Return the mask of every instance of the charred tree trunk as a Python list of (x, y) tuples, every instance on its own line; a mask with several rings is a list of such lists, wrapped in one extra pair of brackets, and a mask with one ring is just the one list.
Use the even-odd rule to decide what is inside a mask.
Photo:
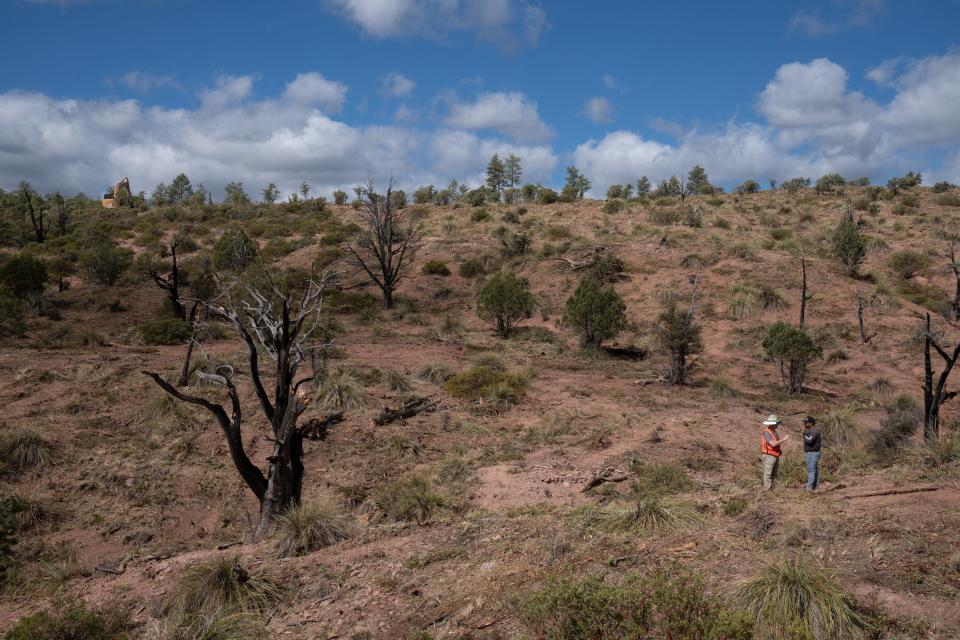
[(27, 183), (21, 183), (21, 189), (25, 199), (35, 238), (38, 243), (43, 243), (46, 238), (48, 227), (44, 220), (44, 212), (43, 203), (38, 207), (34, 208), (33, 195), (30, 188)]
[(859, 288), (856, 291), (856, 307), (859, 331), (859, 336), (861, 344), (866, 344), (869, 339), (865, 333), (863, 310), (864, 310), (862, 298)]
[(802, 266), (802, 291), (800, 305), (799, 328), (803, 331), (805, 327), (806, 307), (808, 301), (812, 300), (813, 296), (808, 294), (807, 271), (805, 258), (802, 258), (801, 264)]
[(199, 306), (199, 302), (195, 301), (190, 312), (189, 321), (192, 328), (192, 332), (188, 344), (177, 385), (178, 387), (182, 387), (188, 385), (190, 374), (190, 367), (194, 348), (196, 344), (197, 328), (196, 318)]
[(960, 323), (960, 264), (958, 264), (956, 257), (956, 242), (950, 242), (948, 255), (950, 262), (950, 266), (955, 278), (955, 287), (953, 299), (951, 305), (953, 320)]
[[(935, 440), (939, 437), (940, 413), (943, 404), (954, 398), (958, 392), (945, 392), (946, 384), (949, 376), (960, 355), (960, 341), (954, 348), (952, 353), (948, 353), (933, 334), (931, 330), (930, 314), (928, 312), (925, 317), (924, 346), (924, 382), (923, 386), (924, 402), (924, 436), (927, 441)], [(936, 384), (934, 384), (934, 373), (930, 355), (931, 346), (939, 354), (944, 361), (944, 367), (937, 378)]]

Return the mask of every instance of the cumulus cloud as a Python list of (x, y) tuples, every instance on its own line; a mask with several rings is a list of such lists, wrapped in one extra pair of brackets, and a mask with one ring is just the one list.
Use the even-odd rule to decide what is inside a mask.
[(582, 112), (585, 116), (595, 123), (608, 123), (612, 121), (612, 106), (607, 98), (598, 97), (594, 97), (587, 100), (583, 107)]
[(83, 191), (93, 193), (123, 176), (129, 176), (135, 189), (149, 191), (157, 182), (168, 181), (182, 171), (217, 192), (229, 181), (242, 181), (252, 192), (269, 182), (276, 182), (285, 194), (294, 192), (302, 179), (311, 183), (319, 194), (347, 187), (371, 177), (382, 183), (394, 174), (407, 190), (423, 183), (445, 184), (452, 178), (482, 183), (483, 169), (493, 152), (521, 155), (529, 179), (549, 180), (558, 158), (549, 146), (517, 143), (452, 128), (425, 130), (393, 125), (352, 126), (334, 118), (326, 111), (341, 104), (346, 88), (317, 74), (300, 74), (278, 96), (254, 98), (252, 76), (224, 76), (202, 94), (199, 106), (191, 109), (148, 106), (137, 100), (82, 100), (58, 99), (34, 92), (13, 91), (0, 94), (0, 185), (8, 188), (25, 178), (41, 190)]
[(490, 130), (498, 132), (520, 142), (542, 141), (553, 137), (553, 131), (540, 118), (537, 105), (520, 92), (492, 92), (479, 95), (474, 102), (461, 102), (454, 97), (444, 123), (450, 127), (471, 130)]
[(601, 192), (610, 184), (633, 180), (642, 175), (658, 180), (687, 171), (695, 164), (706, 166), (712, 179), (721, 183), (752, 177), (783, 179), (798, 175), (818, 176), (830, 172), (878, 177), (920, 168), (926, 152), (947, 154), (943, 168), (933, 170), (938, 175), (955, 173), (960, 167), (960, 114), (954, 106), (960, 102), (960, 52), (879, 66), (871, 79), (895, 88), (895, 95), (883, 105), (850, 88), (847, 70), (824, 57), (807, 63), (791, 63), (781, 66), (760, 94), (756, 108), (766, 121), (761, 123), (728, 123), (717, 131), (679, 130), (675, 124), (669, 129), (677, 142), (669, 144), (648, 139), (629, 131), (616, 131), (599, 140), (589, 140), (576, 148), (572, 160), (593, 179), (595, 192)]
[(402, 98), (406, 98), (410, 96), (416, 85), (414, 81), (399, 73), (391, 72), (384, 77), (381, 82), (383, 90), (388, 96)]
[(340, 111), (345, 100), (348, 89), (342, 82), (329, 80), (319, 73), (315, 72), (297, 74), (295, 79), (287, 84), (284, 96), (292, 101), (306, 105), (316, 106), (330, 113), (336, 113)]
[(367, 35), (376, 38), (415, 36), (437, 38), (455, 31), (470, 31), (504, 49), (514, 49), (522, 45), (537, 46), (542, 33), (549, 27), (546, 13), (541, 7), (522, 0), (487, 0), (480, 2), (469, 0), (325, 0), (328, 6), (355, 24)]

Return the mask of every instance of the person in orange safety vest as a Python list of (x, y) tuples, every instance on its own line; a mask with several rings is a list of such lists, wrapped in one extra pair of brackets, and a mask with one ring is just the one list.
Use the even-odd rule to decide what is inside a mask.
[(763, 422), (764, 428), (761, 437), (761, 451), (763, 463), (763, 483), (766, 490), (772, 490), (778, 472), (780, 457), (782, 453), (781, 444), (789, 439), (789, 434), (782, 437), (776, 432), (782, 421), (775, 415), (771, 415)]

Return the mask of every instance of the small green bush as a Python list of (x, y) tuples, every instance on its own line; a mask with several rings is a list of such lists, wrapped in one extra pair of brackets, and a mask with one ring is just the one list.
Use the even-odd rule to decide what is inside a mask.
[(627, 203), (623, 200), (618, 198), (609, 200), (603, 205), (603, 212), (607, 214), (616, 214), (628, 208)]
[(529, 290), (529, 285), (526, 279), (519, 278), (511, 272), (500, 272), (489, 279), (480, 290), (477, 301), (477, 314), (483, 320), (494, 325), (498, 335), (505, 338), (509, 336), (512, 329), (518, 322), (532, 315), (536, 302), (535, 298)]
[(471, 212), (471, 220), (474, 222), (483, 222), (489, 220), (491, 217), (488, 211), (485, 207), (481, 207), (476, 209)]
[(929, 265), (929, 260), (927, 256), (917, 251), (911, 249), (907, 249), (893, 254), (890, 258), (890, 266), (897, 275), (904, 279), (910, 279), (925, 269)]
[(875, 431), (868, 444), (868, 451), (882, 461), (892, 460), (901, 452), (905, 444), (914, 436), (922, 421), (922, 414), (918, 405), (912, 397), (904, 395), (898, 395), (892, 399), (886, 408), (886, 416), (882, 421), (879, 429)]
[(579, 337), (581, 348), (598, 348), (603, 341), (614, 337), (627, 327), (625, 302), (611, 285), (603, 285), (593, 278), (583, 278), (572, 296), (568, 299), (563, 317), (563, 323), (574, 330)]
[(225, 232), (213, 245), (213, 262), (217, 269), (241, 272), (258, 256), (258, 246), (243, 230), (233, 229)]
[(422, 273), (425, 275), (433, 275), (445, 277), (451, 275), (451, 271), (445, 262), (438, 260), (429, 260), (422, 266)]
[(186, 343), (193, 333), (192, 325), (186, 321), (171, 317), (154, 319), (140, 324), (137, 328), (138, 333), (145, 344), (152, 345), (170, 345)]
[(444, 389), (452, 396), (463, 400), (474, 401), (490, 398), (495, 392), (510, 403), (516, 403), (526, 394), (527, 382), (524, 377), (497, 369), (491, 366), (481, 365), (455, 375), (449, 378), (444, 385)]
[(851, 216), (845, 215), (834, 231), (832, 239), (834, 256), (844, 269), (848, 276), (856, 275), (866, 255), (866, 245), (860, 233), (858, 225)]
[(133, 262), (133, 251), (117, 246), (112, 240), (104, 239), (95, 241), (92, 246), (83, 252), (80, 257), (80, 265), (88, 275), (96, 282), (105, 286), (114, 286)]
[(689, 572), (676, 568), (647, 576), (633, 575), (618, 584), (611, 584), (598, 577), (576, 578), (551, 578), (520, 605), (521, 618), (535, 637), (550, 640), (619, 640), (629, 638), (646, 639), (751, 640), (750, 621), (725, 609), (706, 593), (699, 579)]
[(482, 276), (486, 273), (484, 261), (478, 257), (472, 257), (461, 263), (458, 270), (460, 276), (466, 278), (473, 278)]
[(127, 614), (88, 611), (84, 606), (78, 604), (50, 611), (43, 611), (21, 618), (4, 636), (5, 640), (126, 640), (131, 637), (128, 632), (132, 627)]
[(624, 264), (622, 260), (612, 253), (604, 252), (598, 252), (592, 257), (587, 269), (589, 276), (601, 283), (613, 283), (619, 281), (624, 270)]
[(762, 343), (763, 348), (768, 355), (778, 361), (781, 374), (786, 391), (790, 394), (801, 393), (808, 366), (813, 360), (822, 356), (822, 350), (807, 333), (784, 322), (778, 321), (769, 327)]
[(23, 299), (40, 294), (44, 291), (48, 276), (47, 269), (44, 262), (26, 253), (18, 253), (0, 262), (0, 290), (5, 289), (15, 297)]

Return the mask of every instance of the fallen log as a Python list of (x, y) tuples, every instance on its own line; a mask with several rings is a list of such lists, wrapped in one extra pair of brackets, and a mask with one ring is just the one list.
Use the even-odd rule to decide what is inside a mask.
[(908, 494), (923, 492), (930, 492), (940, 490), (944, 488), (943, 486), (926, 486), (907, 489), (893, 489), (866, 493), (845, 495), (840, 497), (847, 499), (861, 498)]
[(416, 398), (406, 402), (399, 409), (393, 409), (385, 406), (373, 420), (374, 424), (378, 426), (382, 426), (399, 419), (405, 419), (416, 415), (423, 412), (432, 410), (437, 407), (437, 403), (429, 398)]
[(601, 484), (608, 482), (614, 483), (623, 481), (633, 476), (630, 473), (612, 468), (606, 468), (594, 473), (594, 474), (581, 491), (585, 492)]
[(313, 440), (317, 440), (324, 441), (328, 434), (329, 427), (343, 421), (344, 417), (343, 412), (339, 412), (318, 418), (312, 418), (308, 421), (300, 428), (300, 432), (303, 437)]

